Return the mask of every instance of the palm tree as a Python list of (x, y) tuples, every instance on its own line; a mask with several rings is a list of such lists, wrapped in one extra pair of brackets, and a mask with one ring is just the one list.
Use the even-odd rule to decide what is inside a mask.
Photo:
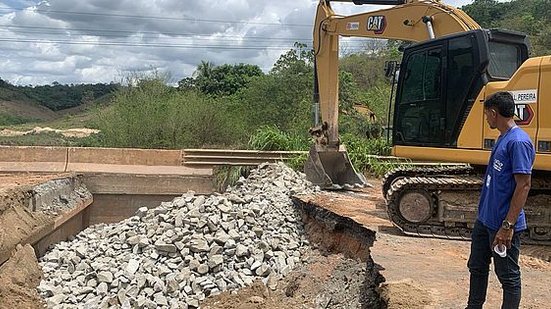
[(215, 66), (212, 62), (202, 60), (200, 64), (198, 65), (196, 70), (193, 74), (192, 76), (196, 79), (200, 78), (209, 79)]

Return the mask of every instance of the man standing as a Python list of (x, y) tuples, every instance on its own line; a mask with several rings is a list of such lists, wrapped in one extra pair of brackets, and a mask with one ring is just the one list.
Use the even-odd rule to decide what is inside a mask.
[[(527, 133), (517, 127), (513, 119), (515, 106), (512, 95), (507, 92), (498, 92), (487, 99), (484, 103), (484, 112), (489, 126), (493, 129), (498, 129), (501, 133), (493, 148), (486, 173), (479, 203), (478, 217), (473, 229), (471, 251), (468, 266), (470, 273), (470, 289), (467, 309), (482, 308), (486, 298), (490, 261), (493, 256), (496, 274), (502, 286), (503, 292), (502, 308), (518, 308), (521, 297), (521, 279), (519, 263), (520, 245), (519, 233), (527, 228), (523, 207), (529, 194), (531, 183), (531, 172), (535, 156), (534, 147)], [(502, 257), (493, 251), (495, 245), (506, 246), (506, 256)]]

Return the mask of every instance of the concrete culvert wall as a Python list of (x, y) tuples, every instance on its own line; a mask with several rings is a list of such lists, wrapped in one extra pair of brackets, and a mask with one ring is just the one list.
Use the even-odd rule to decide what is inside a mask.
[[(45, 175), (43, 180), (38, 184), (28, 184), (5, 189), (0, 188), (0, 265), (6, 261), (18, 244), (33, 244), (40, 254), (42, 247), (49, 245), (42, 241), (54, 231), (59, 221), (64, 219), (64, 215), (76, 209), (88, 206), (92, 201), (92, 195), (77, 176), (66, 176), (59, 178), (49, 179)], [(80, 231), (83, 224), (77, 224), (74, 228), (74, 232)], [(12, 180), (19, 179), (13, 175)]]
[[(39, 260), (45, 276), (37, 290), (51, 308), (107, 308), (111, 307), (130, 308), (219, 308), (243, 308), (289, 308), (290, 304), (306, 303), (327, 308), (379, 308), (380, 304), (374, 288), (381, 279), (367, 249), (375, 239), (368, 233), (363, 235), (364, 243), (357, 243), (361, 257), (348, 254), (351, 258), (338, 254), (339, 250), (316, 250), (319, 241), (310, 242), (301, 219), (306, 218), (292, 202), (290, 197), (296, 194), (312, 194), (319, 190), (306, 181), (303, 177), (282, 164), (264, 164), (253, 170), (247, 179), (242, 178), (224, 193), (204, 196), (189, 192), (154, 209), (141, 208), (134, 216), (115, 224), (101, 224), (90, 227), (75, 236), (73, 240), (59, 243)], [(310, 234), (316, 233), (316, 229), (310, 229)]]

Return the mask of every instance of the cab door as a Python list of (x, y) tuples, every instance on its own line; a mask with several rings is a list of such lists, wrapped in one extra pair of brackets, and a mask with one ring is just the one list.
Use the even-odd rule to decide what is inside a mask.
[(396, 144), (422, 145), (433, 144), (441, 144), (444, 136), (445, 111), (442, 107), (443, 85), (442, 75), (443, 65), (443, 44), (438, 44), (417, 50), (405, 56), (400, 73), (401, 87), (400, 84), (395, 111), (395, 124), (394, 139)]

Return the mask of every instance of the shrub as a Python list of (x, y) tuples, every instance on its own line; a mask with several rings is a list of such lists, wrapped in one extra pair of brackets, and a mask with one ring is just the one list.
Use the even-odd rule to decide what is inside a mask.
[(290, 134), (279, 129), (273, 126), (265, 126), (258, 129), (251, 137), (249, 141), (249, 148), (258, 150), (275, 151), (279, 151), (308, 150), (309, 144), (309, 140), (304, 136), (294, 134)]
[(34, 119), (30, 119), (25, 117), (4, 113), (0, 113), (0, 126), (4, 126), (17, 125), (29, 122), (35, 121)]
[(386, 156), (390, 154), (391, 149), (391, 145), (383, 138), (372, 139), (360, 138), (351, 134), (346, 134), (341, 137), (346, 146), (350, 160), (357, 170), (363, 173), (370, 173), (378, 177), (384, 175), (386, 172), (404, 164), (400, 162), (384, 161), (378, 159), (373, 156)]
[(101, 141), (105, 146), (118, 147), (163, 148), (173, 148), (215, 147), (233, 144), (239, 140), (239, 127), (232, 123), (231, 117), (226, 116), (226, 107), (220, 102), (203, 94), (192, 91), (179, 91), (166, 85), (162, 79), (154, 78), (143, 78), (132, 85), (121, 89), (115, 94), (113, 107), (101, 115), (96, 125), (102, 132)]

